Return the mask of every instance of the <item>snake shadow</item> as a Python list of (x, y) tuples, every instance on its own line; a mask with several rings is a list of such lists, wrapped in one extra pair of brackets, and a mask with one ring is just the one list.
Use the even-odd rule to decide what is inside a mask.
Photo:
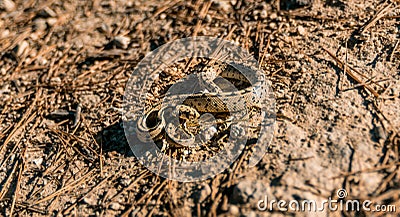
[[(112, 152), (116, 152), (124, 156), (125, 157), (135, 157), (135, 156), (131, 149), (127, 139), (126, 136), (123, 125), (123, 121), (120, 121), (116, 123), (105, 128), (101, 131), (97, 133), (95, 137), (98, 144), (102, 146), (103, 153)], [(249, 139), (246, 143), (246, 147), (250, 147), (256, 143), (258, 142), (257, 138), (249, 138)]]
[(104, 153), (109, 152), (116, 152), (126, 157), (134, 157), (134, 155), (130, 147), (126, 138), (123, 126), (123, 122), (122, 120), (118, 122), (105, 128), (96, 135), (96, 141), (102, 146), (103, 150)]

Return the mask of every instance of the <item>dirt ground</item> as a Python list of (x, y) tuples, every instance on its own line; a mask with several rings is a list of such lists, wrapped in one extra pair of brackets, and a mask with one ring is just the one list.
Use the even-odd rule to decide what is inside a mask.
[[(352, 0), (282, 0), (260, 1), (230, 0), (156, 1), (152, 0), (84, 1), (0, 0), (0, 215), (37, 216), (154, 216), (310, 216), (398, 216), (400, 212), (400, 45), (400, 4), (394, 1)], [(121, 113), (125, 85), (136, 64), (149, 52), (168, 42), (190, 36), (210, 36), (229, 39), (248, 50), (258, 61), (272, 85), (276, 99), (277, 120), (274, 137), (263, 159), (254, 167), (249, 167), (246, 160), (251, 151), (245, 152), (229, 169), (213, 178), (201, 182), (183, 183), (167, 180), (151, 173), (138, 162), (127, 144), (122, 126)], [(396, 212), (375, 212), (346, 210), (310, 212), (282, 211), (276, 207), (271, 211), (257, 210), (258, 201), (264, 198), (289, 201), (339, 199), (338, 189), (345, 189), (347, 194), (343, 201), (356, 199), (361, 201), (370, 200), (373, 205), (396, 205)]]

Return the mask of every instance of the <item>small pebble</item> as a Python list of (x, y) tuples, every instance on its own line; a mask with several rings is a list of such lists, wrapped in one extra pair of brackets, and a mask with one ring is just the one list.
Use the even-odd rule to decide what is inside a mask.
[(270, 18), (272, 20), (276, 19), (278, 17), (277, 13), (271, 13)]
[(109, 25), (105, 23), (102, 23), (100, 29), (102, 33), (110, 34), (111, 33), (111, 29)]
[(34, 159), (33, 162), (36, 166), (40, 167), (41, 166), (43, 162), (43, 158), (36, 158), (38, 159)]
[(111, 209), (116, 211), (121, 210), (121, 205), (118, 203), (114, 202), (110, 204), (110, 207)]
[(297, 29), (298, 34), (302, 36), (306, 35), (306, 31), (303, 26), (298, 26)]
[(51, 27), (55, 25), (58, 21), (58, 19), (56, 18), (47, 18), (47, 20), (46, 20), (48, 25)]
[(0, 34), (0, 39), (2, 39), (8, 37), (10, 35), (10, 31), (7, 29), (3, 30)]
[(269, 22), (269, 28), (272, 29), (277, 29), (277, 24), (275, 22), (271, 22), (270, 24)]
[(349, 24), (349, 27), (353, 27), (357, 26), (357, 23), (353, 21), (352, 20)]
[(37, 61), (39, 64), (40, 65), (46, 65), (48, 63), (47, 59), (41, 56), (40, 55), (37, 59)]
[(160, 14), (160, 19), (162, 20), (166, 19), (167, 15), (165, 13), (161, 13), (163, 14)]
[(2, 75), (6, 75), (7, 74), (7, 70), (5, 68), (1, 68), (0, 71), (1, 76)]
[(217, 8), (222, 10), (226, 12), (230, 11), (231, 6), (229, 2), (228, 1), (220, 0), (215, 0), (211, 1), (217, 6)]
[(238, 207), (234, 205), (230, 205), (228, 212), (230, 215), (234, 216), (238, 216), (240, 211)]
[(205, 18), (205, 22), (210, 23), (212, 20), (212, 18), (208, 13)]
[(24, 40), (24, 41), (21, 42), (17, 45), (16, 50), (16, 54), (17, 56), (21, 56), (27, 51), (29, 47), (29, 43), (28, 42)]
[(90, 196), (86, 197), (83, 199), (83, 202), (87, 204), (92, 206), (96, 205), (97, 201), (92, 197), (88, 197)]
[(116, 36), (114, 39), (114, 41), (115, 45), (119, 48), (125, 49), (129, 47), (128, 46), (130, 42), (130, 38), (125, 36)]
[(56, 85), (62, 84), (60, 83), (62, 82), (60, 77), (53, 77), (50, 79), (50, 83)]
[(268, 17), (267, 10), (263, 10), (260, 12), (260, 16), (263, 20), (264, 19)]
[(41, 18), (38, 18), (33, 21), (34, 27), (35, 30), (38, 31), (42, 31), (46, 30), (47, 27), (46, 20)]

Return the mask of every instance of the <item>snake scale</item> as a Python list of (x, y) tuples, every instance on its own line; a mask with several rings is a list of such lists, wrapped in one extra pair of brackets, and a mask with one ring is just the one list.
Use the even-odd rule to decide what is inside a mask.
[[(235, 68), (225, 63), (219, 62), (214, 62), (203, 67), (198, 67), (192, 72), (197, 75), (200, 86), (208, 91), (200, 93), (186, 93), (175, 95), (168, 95), (164, 97), (163, 102), (155, 104), (140, 117), (137, 123), (137, 134), (139, 139), (143, 142), (155, 141), (163, 138), (163, 132), (166, 131), (167, 136), (171, 137), (179, 143), (183, 143), (193, 141), (195, 137), (191, 134), (185, 134), (187, 138), (182, 138), (178, 136), (171, 135), (167, 121), (166, 112), (177, 111), (189, 113), (191, 117), (199, 118), (199, 113), (231, 113), (247, 110), (253, 107), (260, 108), (262, 107), (261, 95), (267, 90), (263, 90), (260, 83), (260, 78), (257, 77), (255, 73), (247, 73), (245, 75)], [(236, 89), (228, 91), (222, 90), (215, 82), (218, 77), (225, 79), (237, 80), (246, 86), (240, 90)]]

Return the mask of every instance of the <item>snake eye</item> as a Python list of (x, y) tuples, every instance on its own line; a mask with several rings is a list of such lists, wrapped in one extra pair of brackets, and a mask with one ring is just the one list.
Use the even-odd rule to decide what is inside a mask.
[(151, 129), (152, 129), (158, 126), (161, 121), (159, 120), (158, 115), (158, 111), (154, 111), (150, 112), (147, 116), (145, 121), (146, 127), (147, 127)]

